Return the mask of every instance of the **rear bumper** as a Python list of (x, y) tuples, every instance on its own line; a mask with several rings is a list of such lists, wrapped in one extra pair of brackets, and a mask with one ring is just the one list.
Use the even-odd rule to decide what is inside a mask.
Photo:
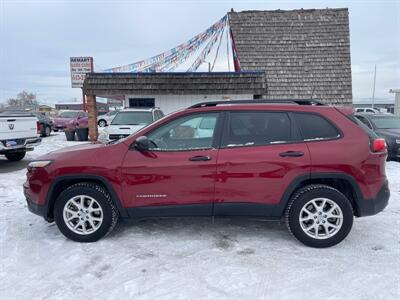
[(395, 144), (394, 146), (389, 147), (388, 152), (388, 158), (391, 159), (400, 159), (400, 146), (399, 144)]
[(385, 181), (385, 182), (377, 195), (377, 197), (372, 199), (366, 199), (359, 201), (358, 205), (357, 214), (358, 217), (361, 217), (374, 215), (382, 211), (388, 204), (388, 203), (390, 196), (390, 191), (388, 185), (388, 181)]

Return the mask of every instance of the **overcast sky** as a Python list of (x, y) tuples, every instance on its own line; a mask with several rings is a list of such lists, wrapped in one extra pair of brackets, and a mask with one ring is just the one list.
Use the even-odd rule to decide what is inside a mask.
[[(400, 0), (372, 1), (231, 1), (116, 1), (94, 0), (64, 1), (50, 0), (34, 1), (0, 0), (0, 102), (4, 102), (10, 97), (14, 97), (19, 91), (24, 90), (36, 93), (40, 102), (49, 104), (81, 97), (81, 91), (70, 87), (69, 56), (93, 56), (96, 70), (128, 64), (154, 55), (169, 49), (189, 39), (204, 30), (223, 16), (232, 8), (236, 11), (311, 8), (329, 8), (348, 7), (350, 16), (351, 55), (354, 99), (370, 98), (372, 94), (374, 63), (377, 67), (376, 98), (393, 99), (393, 95), (388, 92), (390, 88), (400, 88)], [(215, 70), (228, 70), (223, 52)]]

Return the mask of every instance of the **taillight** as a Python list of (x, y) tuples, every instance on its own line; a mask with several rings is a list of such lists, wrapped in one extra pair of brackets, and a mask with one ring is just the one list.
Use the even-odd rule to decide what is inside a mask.
[(373, 151), (376, 152), (382, 152), (386, 150), (387, 148), (387, 146), (385, 140), (382, 138), (378, 138), (373, 141)]
[(36, 122), (37, 128), (37, 134), (40, 134), (41, 132), (40, 127), (40, 123), (38, 122)]

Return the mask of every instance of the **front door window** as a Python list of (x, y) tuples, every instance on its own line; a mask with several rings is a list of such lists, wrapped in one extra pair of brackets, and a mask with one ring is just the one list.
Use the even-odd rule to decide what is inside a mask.
[(155, 151), (184, 151), (208, 149), (212, 148), (215, 129), (219, 113), (205, 113), (203, 114), (197, 114), (180, 118), (177, 119), (165, 125), (158, 128), (147, 135), (147, 136), (151, 142), (150, 150)]

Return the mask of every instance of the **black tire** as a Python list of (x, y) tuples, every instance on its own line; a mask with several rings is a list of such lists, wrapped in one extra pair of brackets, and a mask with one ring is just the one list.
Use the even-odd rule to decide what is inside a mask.
[(45, 136), (47, 137), (51, 135), (51, 127), (50, 126), (46, 126), (45, 129)]
[(78, 141), (88, 141), (89, 129), (87, 128), (77, 128), (76, 130), (76, 134)]
[(101, 127), (106, 127), (107, 126), (107, 122), (104, 120), (102, 119), (98, 121), (98, 125)]
[(40, 136), (42, 137), (46, 137), (46, 126), (42, 125), (40, 125)]
[[(338, 190), (329, 186), (320, 184), (314, 184), (303, 187), (294, 193), (290, 200), (285, 213), (285, 219), (287, 227), (290, 233), (299, 240), (299, 241), (308, 246), (318, 248), (322, 248), (334, 246), (344, 240), (351, 230), (353, 222), (353, 209), (349, 200)], [(318, 198), (324, 198), (328, 199), (337, 205), (341, 210), (343, 217), (340, 229), (333, 235), (324, 239), (319, 239), (309, 236), (302, 228), (299, 218), (303, 207), (311, 200)], [(311, 219), (309, 222), (319, 224), (315, 220)], [(313, 225), (319, 228), (324, 228), (323, 225)], [(313, 230), (316, 231), (319, 236), (319, 230)]]
[(69, 141), (75, 141), (75, 130), (71, 131), (73, 130), (65, 130), (64, 133), (66, 137), (66, 140)]
[(13, 162), (22, 160), (25, 157), (26, 151), (21, 151), (17, 152), (11, 152), (5, 153), (6, 158), (10, 161), (14, 161)]
[(55, 132), (56, 132), (60, 131), (57, 129), (52, 130)]
[[(100, 185), (93, 183), (82, 182), (84, 183), (78, 183), (71, 186), (64, 190), (59, 196), (56, 201), (54, 209), (54, 218), (59, 229), (63, 234), (63, 235), (72, 240), (78, 242), (85, 242), (85, 243), (97, 241), (111, 232), (117, 223), (118, 219), (118, 212), (109, 193)], [(99, 228), (92, 233), (84, 235), (76, 233), (70, 229), (64, 220), (63, 213), (64, 207), (71, 198), (80, 195), (85, 195), (94, 198), (99, 204), (103, 212), (103, 219)]]

